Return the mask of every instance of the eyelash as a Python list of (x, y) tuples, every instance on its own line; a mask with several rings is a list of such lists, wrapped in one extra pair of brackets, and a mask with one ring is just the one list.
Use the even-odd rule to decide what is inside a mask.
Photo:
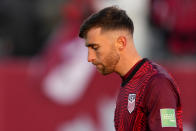
[(96, 50), (100, 47), (93, 46), (92, 47), (93, 50)]

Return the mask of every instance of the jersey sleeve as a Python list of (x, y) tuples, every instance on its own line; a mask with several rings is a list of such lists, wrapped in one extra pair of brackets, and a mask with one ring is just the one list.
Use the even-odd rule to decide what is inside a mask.
[(175, 90), (175, 86), (171, 81), (171, 80), (167, 78), (163, 75), (155, 75), (150, 81), (148, 85), (148, 87), (147, 94), (145, 98), (146, 102), (146, 107), (148, 123), (148, 128), (152, 131), (179, 131), (176, 114), (177, 114), (178, 99), (178, 95), (176, 91)]

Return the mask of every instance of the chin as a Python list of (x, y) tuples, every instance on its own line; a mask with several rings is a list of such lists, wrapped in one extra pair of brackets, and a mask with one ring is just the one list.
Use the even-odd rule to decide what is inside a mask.
[(111, 74), (109, 73), (100, 73), (105, 76)]
[(110, 74), (114, 72), (110, 71), (112, 72), (107, 71), (109, 72), (104, 71), (106, 72), (103, 71), (99, 71), (101, 74), (105, 76)]

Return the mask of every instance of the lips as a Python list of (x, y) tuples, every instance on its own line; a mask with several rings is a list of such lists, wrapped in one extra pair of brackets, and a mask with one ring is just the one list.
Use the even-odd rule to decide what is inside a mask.
[(91, 63), (95, 66), (99, 65), (99, 63), (93, 62)]
[(98, 68), (101, 68), (102, 66), (103, 65), (99, 64), (95, 66)]
[(98, 70), (102, 69), (102, 64), (92, 64), (95, 65)]

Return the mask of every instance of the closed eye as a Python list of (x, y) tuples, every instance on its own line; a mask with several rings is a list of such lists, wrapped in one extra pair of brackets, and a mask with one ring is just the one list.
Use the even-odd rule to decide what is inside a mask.
[(100, 47), (97, 45), (93, 45), (90, 47), (94, 50), (96, 50)]
[(93, 43), (86, 43), (86, 47), (90, 48), (96, 51), (96, 49), (97, 51), (99, 47), (100, 48), (99, 44)]

